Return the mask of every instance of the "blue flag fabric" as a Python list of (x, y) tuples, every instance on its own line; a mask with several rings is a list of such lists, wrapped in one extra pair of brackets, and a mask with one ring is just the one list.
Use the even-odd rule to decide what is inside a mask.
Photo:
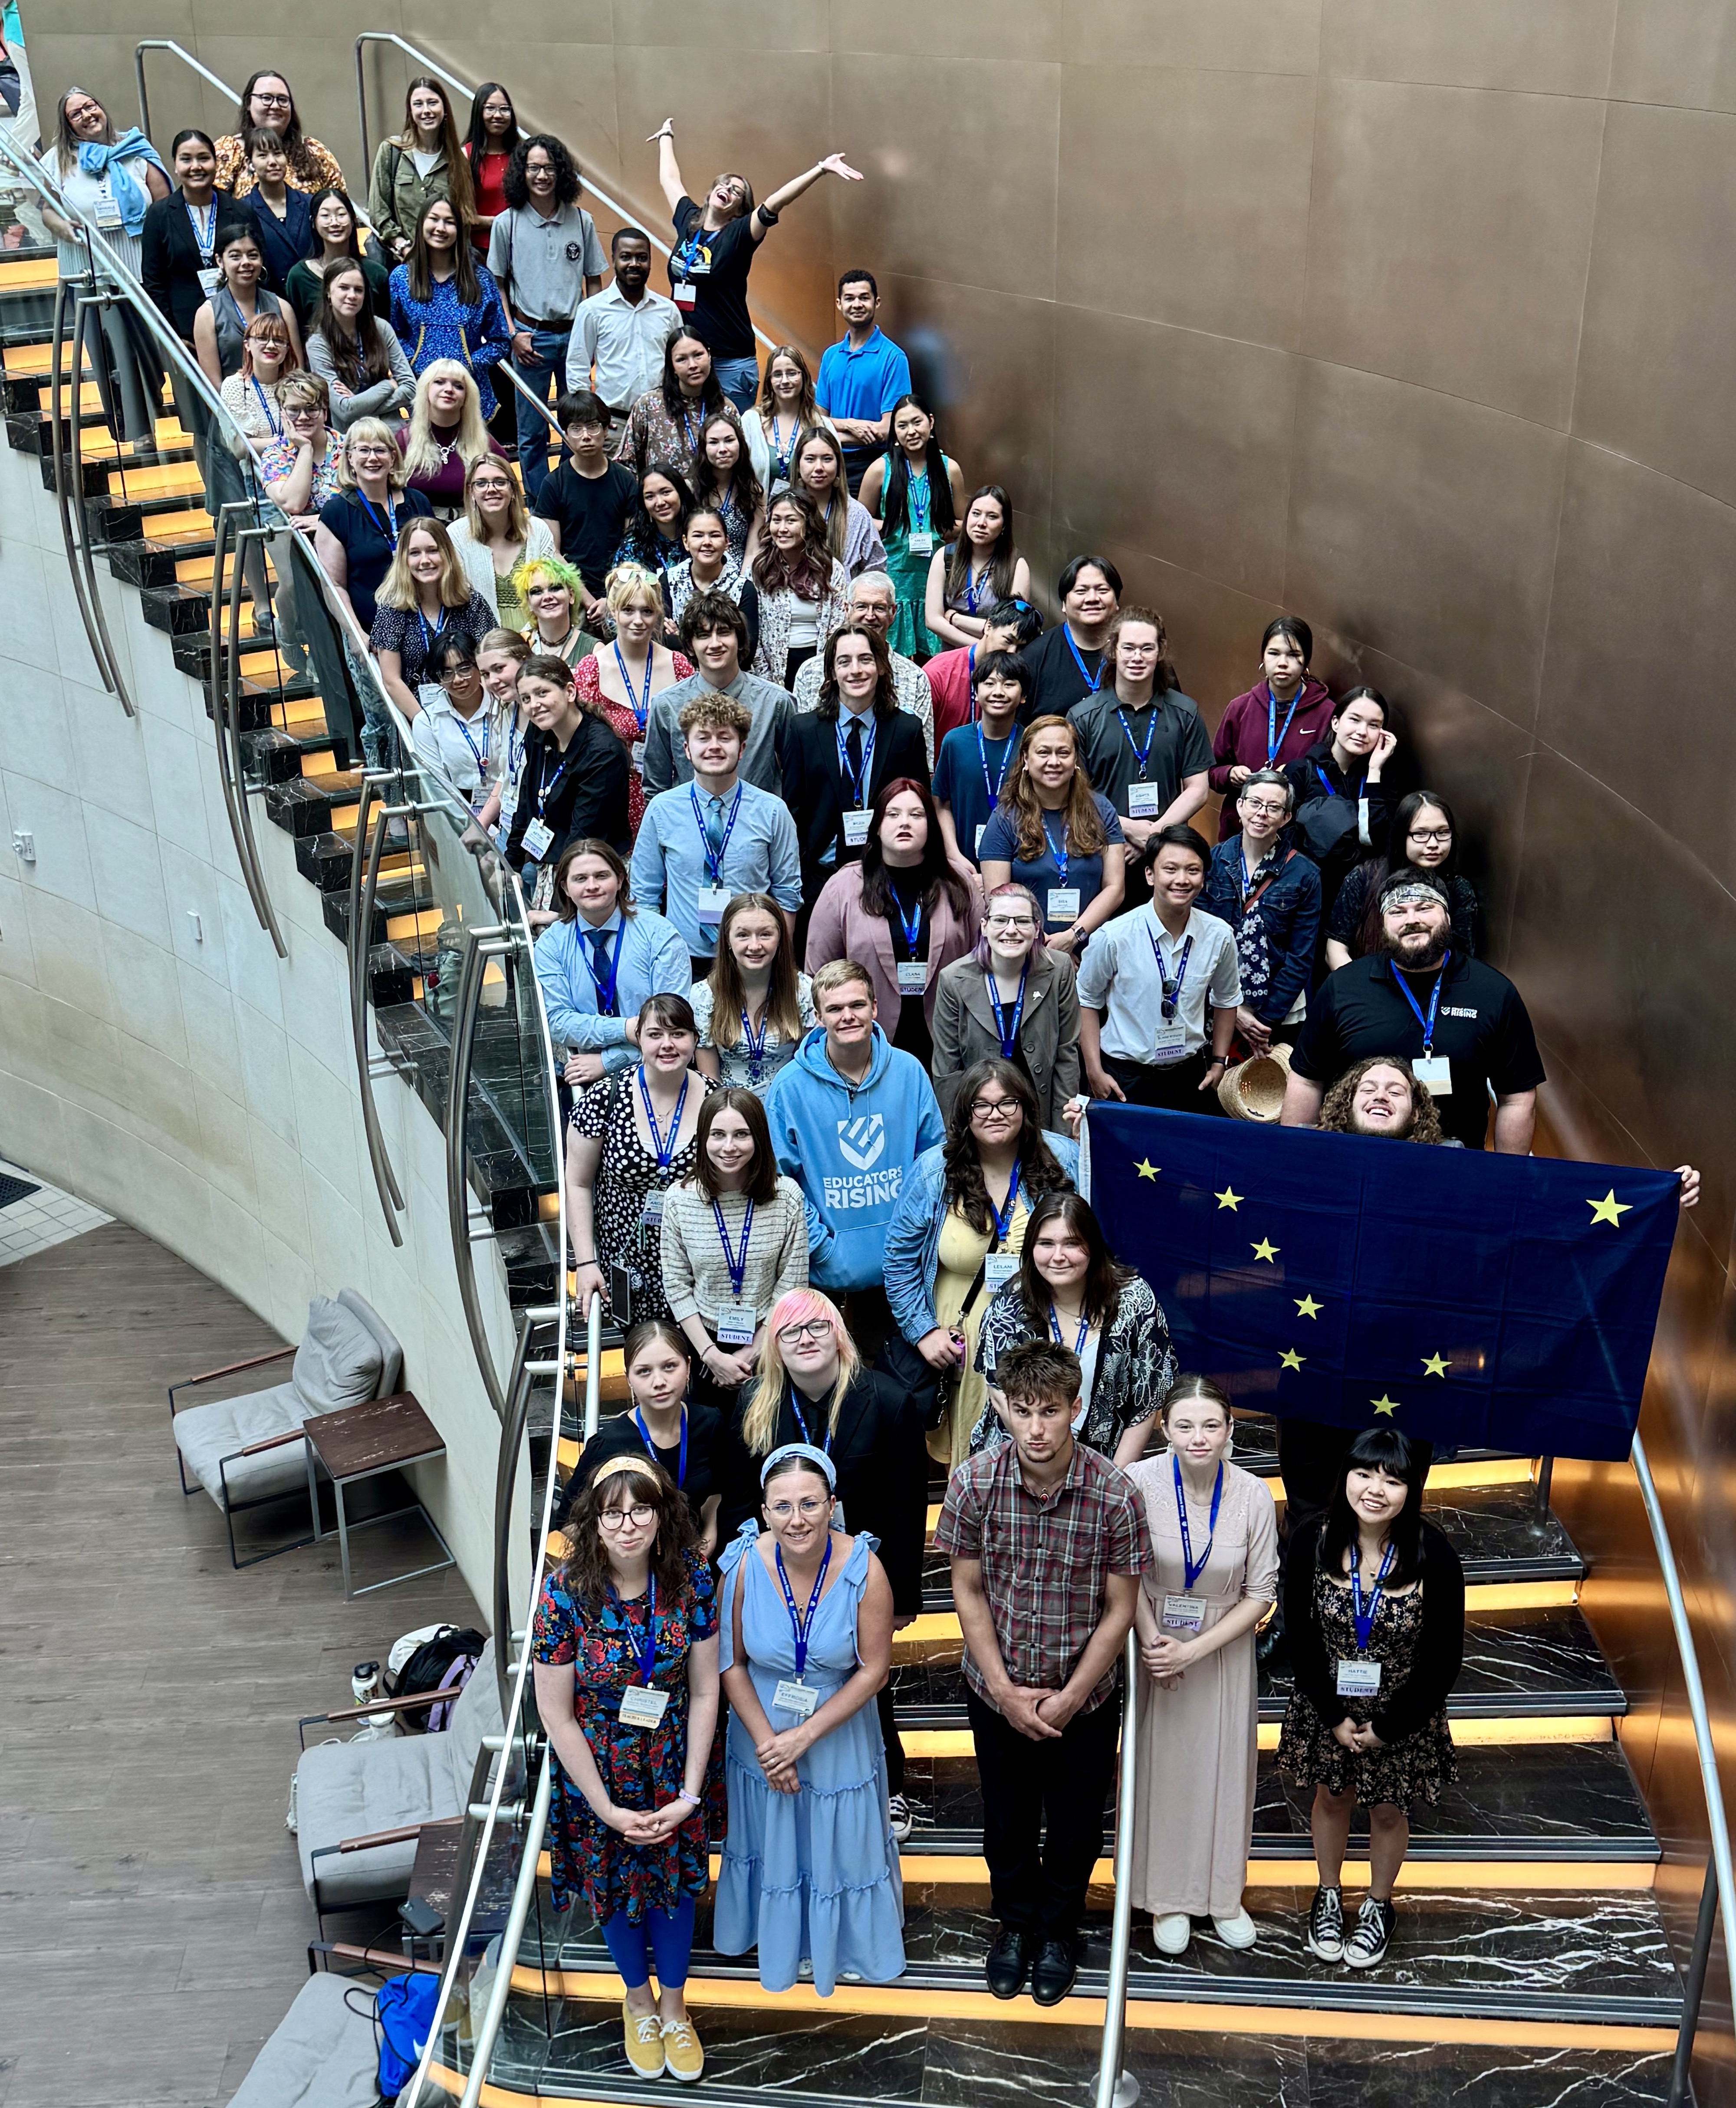
[(1387, 1424), (1431, 1441), (1595, 1460), (1626, 1457), (1635, 1427), (1680, 1201), (1675, 1173), (1466, 1151), (1093, 1102), (1087, 1117), (1089, 1194), (1112, 1250), (1146, 1278), (1166, 1313), (1179, 1368), (1210, 1376), (1240, 1406), (1348, 1427)]

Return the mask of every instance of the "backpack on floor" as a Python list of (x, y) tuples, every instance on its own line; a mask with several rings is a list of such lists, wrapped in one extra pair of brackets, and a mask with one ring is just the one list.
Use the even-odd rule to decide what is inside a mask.
[(426, 1691), (437, 1698), (427, 1709), (410, 1709), (399, 1716), (405, 1730), (413, 1732), (444, 1732), (450, 1725), (453, 1705), (475, 1670), (486, 1642), (485, 1635), (476, 1630), (444, 1624), (416, 1646), (390, 1682), (390, 1694), (395, 1698)]
[(374, 1999), (374, 2019), (378, 2037), (377, 2082), (382, 2101), (394, 2102), (413, 2075), (433, 2021), (438, 2000), (440, 1978), (435, 1974), (415, 1972), (393, 1978), (383, 1985)]

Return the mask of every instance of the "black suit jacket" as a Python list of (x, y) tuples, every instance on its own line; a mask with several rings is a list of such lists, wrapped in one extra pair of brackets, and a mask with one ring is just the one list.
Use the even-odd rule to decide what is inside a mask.
[(292, 188), (286, 191), (286, 213), (282, 220), (252, 191), (237, 207), (259, 228), (266, 283), (275, 294), (287, 298), (287, 277), (294, 264), (307, 257), (314, 244), (309, 195)]
[[(184, 342), (192, 342), (194, 318), (206, 296), (197, 275), (201, 259), (193, 227), (178, 189), (148, 206), (142, 231), (142, 282), (157, 309)], [(216, 213), (214, 230), (236, 217), (237, 209), (228, 192), (219, 188), (214, 194)]]
[[(860, 850), (843, 845), (841, 834), (846, 793), (838, 751), (836, 720), (811, 712), (796, 715), (784, 756), (782, 793), (796, 822), (805, 900), (811, 903), (828, 876), (841, 865), (859, 860)], [(929, 781), (926, 748), (919, 721), (911, 714), (895, 709), (877, 714), (872, 760), (868, 772), (868, 801), (871, 806), (886, 783), (906, 776), (926, 786)], [(836, 863), (827, 865), (820, 860), (834, 841), (838, 843)]]

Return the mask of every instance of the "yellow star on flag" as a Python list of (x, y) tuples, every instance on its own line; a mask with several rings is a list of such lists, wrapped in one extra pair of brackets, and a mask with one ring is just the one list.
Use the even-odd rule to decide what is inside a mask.
[(1445, 1377), (1449, 1374), (1449, 1367), (1446, 1360), (1437, 1354), (1423, 1358), (1423, 1366), (1426, 1375)]
[(1314, 1319), (1324, 1306), (1314, 1299), (1310, 1294), (1296, 1300), (1296, 1306), (1300, 1314), (1310, 1319)]
[(1252, 1245), (1251, 1248), (1256, 1259), (1270, 1263), (1274, 1262), (1278, 1249), (1271, 1244), (1269, 1240), (1263, 1238), (1260, 1241)]
[(1235, 1193), (1232, 1186), (1226, 1186), (1225, 1189), (1215, 1194), (1220, 1211), (1225, 1209), (1234, 1210), (1238, 1208), (1241, 1199), (1244, 1197)]
[(1393, 1400), (1384, 1393), (1381, 1398), (1371, 1400), (1372, 1406), (1378, 1413), (1390, 1415), (1396, 1411), (1398, 1402)]
[(1622, 1204), (1617, 1201), (1612, 1187), (1601, 1201), (1588, 1198), (1587, 1204), (1592, 1209), (1591, 1221), (1593, 1225), (1601, 1222), (1619, 1227), (1621, 1214), (1631, 1210), (1632, 1204)]
[(1281, 1366), (1288, 1369), (1299, 1371), (1305, 1358), (1301, 1356), (1295, 1349), (1283, 1350), (1280, 1356)]
[(1152, 1164), (1148, 1160), (1142, 1160), (1135, 1167), (1140, 1178), (1157, 1181), (1159, 1168)]

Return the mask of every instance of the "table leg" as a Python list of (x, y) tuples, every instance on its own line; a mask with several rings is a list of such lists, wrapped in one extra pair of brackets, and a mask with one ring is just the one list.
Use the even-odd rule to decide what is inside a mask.
[(349, 1550), (345, 1496), (345, 1484), (342, 1478), (334, 1477), (337, 1529), (340, 1538), (344, 1597), (345, 1601), (353, 1600)]
[(316, 1458), (313, 1446), (304, 1435), (304, 1439), (310, 1507), (313, 1542), (316, 1543), (321, 1541), (321, 1536)]

